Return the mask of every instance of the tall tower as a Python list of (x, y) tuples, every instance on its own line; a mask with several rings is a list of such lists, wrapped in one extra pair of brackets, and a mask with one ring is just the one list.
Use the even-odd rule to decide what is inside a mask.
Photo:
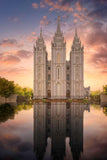
[(34, 98), (45, 98), (47, 96), (46, 89), (46, 71), (47, 55), (46, 48), (42, 34), (42, 29), (41, 29), (39, 38), (37, 39), (36, 44), (34, 47)]
[(59, 98), (61, 99), (66, 98), (66, 41), (65, 43), (64, 38), (60, 28), (60, 18), (58, 15), (58, 21), (57, 30), (53, 39), (53, 41), (51, 45), (52, 49), (52, 53), (51, 68), (51, 98)]
[(84, 96), (84, 74), (83, 76), (84, 68), (84, 54), (83, 56), (84, 50), (83, 52), (84, 48), (85, 47), (81, 46), (81, 42), (79, 38), (78, 37), (77, 33), (77, 29), (75, 29), (75, 34), (74, 38), (73, 43), (70, 54), (71, 72), (71, 98), (83, 98)]

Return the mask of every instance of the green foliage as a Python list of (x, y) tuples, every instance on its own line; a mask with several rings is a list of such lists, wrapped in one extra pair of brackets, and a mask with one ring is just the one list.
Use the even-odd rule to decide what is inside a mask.
[(89, 104), (89, 100), (87, 99), (83, 99), (83, 103), (87, 104), (88, 102)]
[(72, 102), (72, 99), (68, 99), (68, 102)]
[(90, 95), (91, 96), (100, 96), (101, 92), (100, 90), (95, 90), (97, 91), (92, 91)]
[(33, 96), (33, 90), (30, 88), (26, 87), (24, 88), (18, 85), (19, 84), (14, 84), (14, 81), (8, 81), (7, 79), (3, 78), (0, 77), (0, 94), (2, 97), (6, 97), (6, 98), (10, 96), (12, 94), (16, 94), (20, 96), (23, 96), (27, 98), (32, 98)]
[(22, 87), (17, 84), (15, 86), (15, 93), (20, 96), (20, 95), (25, 97), (28, 98), (32, 98), (33, 96), (33, 90), (32, 89), (27, 87), (25, 88)]
[(14, 92), (15, 86), (15, 85), (13, 81), (8, 81), (7, 79), (3, 78), (0, 77), (0, 94), (2, 97), (6, 97), (6, 98), (10, 96), (10, 95), (16, 93)]
[(104, 86), (103, 87), (103, 93), (107, 95), (107, 85), (106, 85)]

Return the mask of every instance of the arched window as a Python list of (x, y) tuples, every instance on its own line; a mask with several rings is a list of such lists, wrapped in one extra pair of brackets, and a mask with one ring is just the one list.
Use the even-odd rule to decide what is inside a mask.
[(57, 79), (60, 79), (60, 67), (58, 65), (57, 70)]
[(59, 67), (58, 69), (58, 80), (59, 78)]

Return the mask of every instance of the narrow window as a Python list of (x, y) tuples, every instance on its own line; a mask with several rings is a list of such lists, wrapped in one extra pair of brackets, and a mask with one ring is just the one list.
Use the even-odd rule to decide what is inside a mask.
[(69, 75), (67, 73), (67, 80), (69, 80)]
[(59, 78), (59, 67), (58, 69), (58, 80)]
[(48, 78), (49, 81), (51, 78), (49, 73)]
[(48, 67), (48, 70), (50, 70), (50, 67)]

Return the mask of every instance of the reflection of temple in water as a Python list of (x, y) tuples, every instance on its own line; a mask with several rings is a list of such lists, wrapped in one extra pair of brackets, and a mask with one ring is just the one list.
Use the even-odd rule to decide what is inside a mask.
[[(45, 104), (47, 103), (40, 104), (35, 104), (34, 107), (34, 151), (36, 155), (37, 160), (48, 159), (58, 160), (62, 160), (67, 156), (66, 149), (66, 137), (69, 137), (69, 144), (68, 144), (72, 154), (72, 160), (79, 160), (80, 155), (83, 150), (83, 115), (85, 110), (89, 110), (89, 106), (84, 104), (80, 104), (74, 103), (75, 104), (65, 103), (66, 102), (61, 103), (57, 102), (58, 103), (51, 103)], [(49, 148), (51, 148), (50, 154), (45, 152), (49, 152)], [(49, 138), (49, 142), (47, 144), (47, 142), (48, 137)]]

